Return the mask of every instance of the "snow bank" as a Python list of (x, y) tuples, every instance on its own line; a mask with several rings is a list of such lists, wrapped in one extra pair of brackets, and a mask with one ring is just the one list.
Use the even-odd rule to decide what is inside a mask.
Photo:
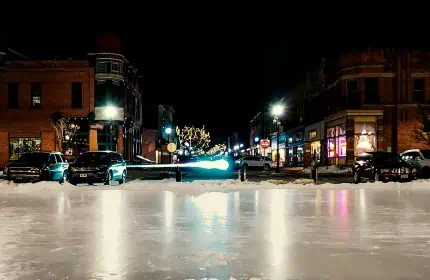
[[(348, 167), (344, 168), (340, 168), (337, 166), (320, 166), (322, 167), (318, 167), (317, 171), (321, 174), (347, 174), (352, 173), (352, 168)], [(310, 167), (303, 169), (302, 173), (309, 174), (311, 173), (312, 168)]]
[(237, 180), (199, 180), (191, 182), (185, 182), (177, 183), (173, 178), (159, 181), (133, 181), (121, 186), (117, 184), (110, 186), (98, 185), (92, 186), (84, 185), (74, 186), (68, 183), (61, 185), (56, 182), (47, 182), (16, 184), (12, 182), (0, 181), (0, 193), (29, 193), (43, 196), (60, 192), (100, 191), (101, 190), (122, 191), (127, 190), (150, 191), (168, 190), (178, 192), (193, 192), (232, 191), (249, 190), (272, 189), (364, 189), (368, 188), (375, 189), (418, 189), (422, 188), (430, 190), (430, 180), (419, 180), (407, 183), (381, 183), (383, 182), (357, 184), (343, 183), (339, 184), (327, 183), (319, 185), (314, 185), (312, 181), (308, 179), (299, 179), (292, 182), (281, 180), (271, 180), (259, 182), (241, 182)]

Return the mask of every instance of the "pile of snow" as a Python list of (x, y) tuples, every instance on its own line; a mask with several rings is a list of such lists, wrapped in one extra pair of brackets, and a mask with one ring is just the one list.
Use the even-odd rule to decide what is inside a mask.
[[(352, 173), (352, 169), (351, 167), (339, 168), (338, 166), (332, 165), (334, 166), (324, 166), (318, 167), (317, 172), (321, 174), (348, 174)], [(310, 174), (312, 169), (313, 168), (309, 167), (304, 169), (303, 170), (302, 172), (306, 174)]]
[(17, 184), (13, 182), (0, 181), (0, 193), (29, 193), (42, 196), (64, 192), (99, 191), (103, 191), (107, 190), (112, 191), (155, 191), (166, 190), (176, 192), (199, 193), (219, 191), (223, 192), (270, 189), (365, 189), (369, 188), (374, 189), (418, 189), (422, 188), (430, 190), (430, 180), (421, 180), (405, 183), (398, 183), (394, 182), (386, 183), (379, 182), (375, 183), (371, 182), (358, 184), (344, 183), (338, 184), (328, 183), (316, 185), (309, 179), (300, 179), (290, 182), (282, 180), (273, 180), (258, 182), (241, 182), (237, 180), (198, 180), (191, 182), (183, 182), (179, 183), (172, 179), (157, 181), (135, 181), (122, 185), (115, 184), (111, 186), (105, 186), (102, 184), (92, 186), (86, 185), (82, 185), (74, 186), (68, 183), (61, 185), (56, 182), (46, 182)]

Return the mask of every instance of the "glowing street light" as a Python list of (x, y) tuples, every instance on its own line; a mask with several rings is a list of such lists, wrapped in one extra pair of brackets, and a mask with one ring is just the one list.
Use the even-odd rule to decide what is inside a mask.
[(258, 136), (257, 135), (254, 139), (254, 142), (258, 142), (260, 140)]
[(165, 129), (165, 133), (169, 135), (172, 133), (172, 128), (170, 127), (166, 127)]
[(245, 145), (241, 144), (239, 146), (240, 148), (244, 148), (242, 147)]
[(111, 121), (117, 114), (117, 108), (113, 106), (106, 106), (105, 109), (105, 114)]
[(231, 153), (232, 151), (232, 149), (228, 149), (228, 153)]
[(239, 145), (235, 145), (234, 148), (234, 150), (239, 150), (240, 146)]
[(272, 115), (276, 117), (277, 117), (281, 116), (284, 112), (284, 106), (281, 104), (277, 104), (272, 107)]

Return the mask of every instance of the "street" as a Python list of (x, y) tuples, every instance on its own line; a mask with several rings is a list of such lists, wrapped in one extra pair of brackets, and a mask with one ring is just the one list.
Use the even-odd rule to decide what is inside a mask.
[(122, 186), (86, 186), (74, 187), (68, 184), (62, 186), (55, 182), (17, 185), (0, 182), (0, 279), (237, 279), (429, 279), (430, 275), (430, 181), (418, 181), (407, 184), (325, 184), (320, 186), (306, 185), (273, 185), (266, 183), (242, 183), (230, 180), (196, 181), (189, 183), (177, 183), (171, 180), (137, 180)]

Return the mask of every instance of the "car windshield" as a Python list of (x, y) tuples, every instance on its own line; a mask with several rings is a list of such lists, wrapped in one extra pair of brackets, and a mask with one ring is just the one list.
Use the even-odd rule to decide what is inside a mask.
[(110, 154), (108, 153), (102, 153), (99, 152), (95, 153), (85, 153), (78, 157), (76, 161), (76, 164), (81, 165), (101, 165), (106, 164), (109, 162)]
[(421, 152), (425, 159), (430, 159), (430, 150), (421, 150)]
[(40, 164), (47, 161), (49, 156), (49, 154), (47, 153), (25, 153), (17, 160), (20, 162), (24, 162), (32, 164)]
[(402, 161), (401, 157), (399, 155), (392, 153), (374, 153), (373, 156), (374, 162), (380, 164), (388, 162), (393, 162), (398, 163)]

